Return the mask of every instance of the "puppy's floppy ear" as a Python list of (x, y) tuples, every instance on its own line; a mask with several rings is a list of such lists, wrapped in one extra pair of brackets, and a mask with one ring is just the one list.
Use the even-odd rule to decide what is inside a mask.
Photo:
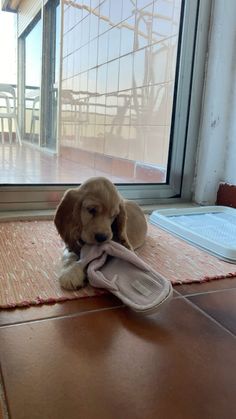
[(127, 248), (131, 250), (132, 250), (132, 247), (128, 239), (126, 227), (127, 223), (127, 215), (124, 201), (121, 201), (119, 207), (119, 212), (115, 220), (114, 221), (112, 226), (114, 235), (114, 239)]
[(82, 199), (81, 194), (79, 190), (73, 189), (69, 189), (65, 194), (58, 206), (56, 212), (54, 219), (54, 222), (58, 231), (58, 232), (65, 243), (70, 249), (76, 251), (78, 247), (77, 242), (79, 240), (81, 232), (81, 223), (80, 212)]

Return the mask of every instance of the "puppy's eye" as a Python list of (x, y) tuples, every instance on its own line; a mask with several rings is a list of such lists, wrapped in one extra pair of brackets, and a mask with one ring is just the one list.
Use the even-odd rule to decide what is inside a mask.
[(96, 216), (96, 211), (97, 213), (96, 208), (90, 208), (92, 207), (86, 209), (88, 210), (86, 211), (90, 212), (88, 213), (94, 216), (95, 214)]

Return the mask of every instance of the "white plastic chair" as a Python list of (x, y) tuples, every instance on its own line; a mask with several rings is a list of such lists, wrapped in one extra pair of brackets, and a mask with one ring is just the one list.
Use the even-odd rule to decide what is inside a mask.
[(16, 96), (14, 87), (10, 85), (4, 84), (0, 84), (0, 98), (4, 102), (4, 106), (0, 106), (0, 108), (4, 108), (4, 111), (0, 110), (1, 128), (1, 139), (3, 144), (4, 142), (4, 119), (8, 119), (9, 139), (10, 144), (12, 144), (12, 121), (14, 121), (15, 125), (16, 133), (16, 137), (21, 147), (22, 143), (17, 119), (16, 102)]
[(39, 108), (40, 98), (39, 96), (35, 96), (33, 100), (32, 113), (31, 121), (30, 134), (30, 139), (31, 143), (33, 142), (35, 137), (36, 133), (35, 134), (36, 121), (39, 121)]

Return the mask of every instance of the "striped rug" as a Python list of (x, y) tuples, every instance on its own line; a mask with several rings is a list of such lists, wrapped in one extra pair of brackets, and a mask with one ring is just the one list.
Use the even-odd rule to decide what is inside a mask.
[[(103, 290), (95, 289), (90, 286), (74, 292), (66, 291), (60, 288), (58, 281), (58, 275), (63, 244), (57, 233), (52, 221), (16, 221), (0, 223), (0, 308), (6, 308), (58, 302), (104, 294)], [(220, 261), (214, 257), (161, 230), (154, 226), (149, 225), (148, 237), (144, 246), (137, 252), (140, 257), (174, 284), (190, 283), (230, 277), (236, 275), (236, 265)]]

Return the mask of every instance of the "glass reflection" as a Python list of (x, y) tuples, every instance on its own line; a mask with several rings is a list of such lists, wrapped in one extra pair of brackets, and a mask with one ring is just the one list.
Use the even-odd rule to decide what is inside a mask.
[[(70, 119), (71, 125), (62, 137), (62, 144), (75, 141), (77, 146), (94, 151), (145, 163), (160, 166), (165, 170), (167, 165), (169, 137), (173, 97), (173, 90), (176, 66), (181, 0), (106, 0), (102, 2), (93, 1), (70, 1), (69, 6), (64, 15), (64, 33), (62, 79), (65, 98), (62, 94), (62, 121)], [(77, 140), (72, 140), (74, 134)]]
[(42, 44), (42, 22), (40, 17), (39, 19), (32, 28), (25, 38), (25, 104), (24, 108), (25, 118), (25, 139), (32, 143), (39, 144), (40, 120), (40, 97), (41, 75)]

